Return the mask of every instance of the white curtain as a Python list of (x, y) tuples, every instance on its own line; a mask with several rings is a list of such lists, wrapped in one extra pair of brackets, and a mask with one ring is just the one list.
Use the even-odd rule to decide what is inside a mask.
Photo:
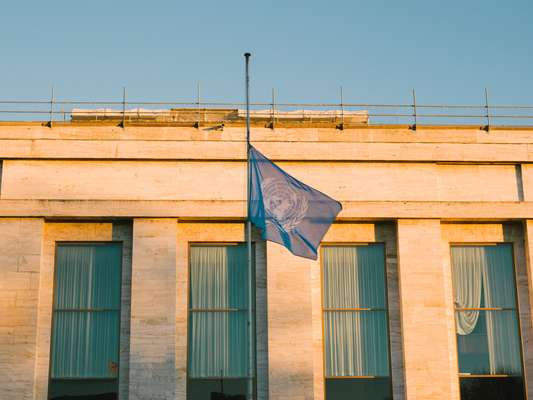
[(324, 319), (325, 331), (326, 365), (326, 376), (330, 377), (347, 376), (388, 376), (388, 352), (387, 321), (385, 312), (379, 311), (331, 311), (325, 313)]
[[(489, 351), (490, 372), (494, 374), (521, 374), (520, 345), (515, 310), (507, 310), (505, 311), (487, 311), (487, 335)], [(486, 248), (486, 268), (483, 281), (486, 307), (516, 308), (515, 285), (512, 262), (512, 251), (510, 246), (492, 246)]]
[(248, 285), (247, 255), (245, 246), (192, 246), (191, 251), (190, 280), (190, 306), (191, 310), (189, 322), (189, 376), (193, 378), (224, 377), (242, 377), (247, 375), (248, 362), (247, 351), (248, 331), (247, 327)]
[(118, 365), (120, 309), (121, 259), (121, 247), (117, 244), (104, 245), (58, 245), (56, 264), (54, 290), (54, 306), (52, 346), (51, 378), (108, 378), (117, 376), (118, 370), (113, 366)]
[[(370, 246), (344, 246), (323, 248), (323, 298), (325, 343), (326, 376), (389, 376), (387, 316), (386, 309), (384, 251), (380, 244)], [(354, 311), (345, 310), (353, 308), (367, 308), (371, 310)]]
[[(485, 265), (484, 248), (480, 247), (452, 247), (453, 265), (453, 285), (455, 289), (455, 308), (480, 308), (481, 304), (482, 284), (482, 271), (486, 270)], [(479, 318), (479, 311), (474, 310), (458, 312), (456, 321), (457, 333), (461, 335), (465, 335), (469, 334), (474, 330)]]
[(479, 320), (479, 313), (483, 312), (485, 316), (489, 363), (487, 371), (478, 371), (483, 373), (516, 375), (521, 373), (520, 344), (516, 311), (515, 284), (513, 273), (512, 246), (507, 244), (495, 246), (452, 246), (453, 278), (456, 308), (508, 308), (512, 310), (478, 311), (460, 311), (456, 313), (457, 334), (462, 335), (468, 335), (472, 333)]
[(54, 336), (52, 345), (53, 349), (51, 374), (51, 378), (111, 378), (117, 376), (118, 370), (112, 367), (112, 363), (118, 365), (119, 331), (118, 311), (92, 312), (81, 312), (59, 311), (55, 313), (53, 326)]

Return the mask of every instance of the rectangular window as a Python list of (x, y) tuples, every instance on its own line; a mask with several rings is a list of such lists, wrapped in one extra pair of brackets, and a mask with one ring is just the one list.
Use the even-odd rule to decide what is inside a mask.
[(499, 244), (484, 246), (473, 245), (467, 246), (451, 246), (451, 253), (456, 329), (461, 395), (462, 400), (488, 400), (492, 399), (507, 400), (524, 399), (520, 336), (516, 300), (516, 287), (514, 274), (512, 244)]
[(392, 400), (389, 355), (388, 320), (384, 244), (371, 245), (335, 246), (326, 246), (322, 248), (322, 279), (325, 373), (326, 400)]
[(118, 384), (119, 349), (121, 282), (121, 243), (94, 244), (59, 244), (56, 249), (56, 256), (54, 286), (53, 314), (49, 391), (49, 399), (78, 399), (109, 400), (117, 398)]
[(190, 266), (188, 362), (188, 377), (187, 398), (197, 400), (225, 399), (240, 400), (246, 399), (248, 370), (248, 341), (249, 335), (248, 328), (249, 290), (248, 269), (246, 245), (193, 245), (190, 249)]

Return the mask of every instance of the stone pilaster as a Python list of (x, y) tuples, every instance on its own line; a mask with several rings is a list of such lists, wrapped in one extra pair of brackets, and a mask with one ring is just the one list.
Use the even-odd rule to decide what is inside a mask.
[(176, 393), (176, 364), (175, 360), (176, 348), (176, 253), (177, 221), (173, 219), (135, 219), (133, 230), (133, 247), (131, 291), (132, 295), (131, 310), (129, 383), (130, 387), (129, 400), (174, 400)]
[(43, 233), (43, 219), (14, 219), (0, 219), (0, 395), (1, 399), (17, 399), (28, 400), (33, 399), (33, 374), (36, 356), (37, 312), (39, 285), (40, 263)]
[(268, 320), (269, 382), (269, 395), (271, 400), (299, 399), (303, 400), (313, 399), (313, 336), (311, 282), (311, 268), (319, 268), (319, 263), (292, 255), (289, 251), (277, 244), (267, 241)]
[(449, 354), (456, 354), (453, 318), (453, 302), (449, 288), (450, 273), (446, 273), (443, 263), (444, 257), (449, 257), (443, 251), (440, 220), (414, 220), (400, 219), (398, 223), (398, 245), (400, 296), (403, 346), (405, 367), (405, 387), (407, 400), (455, 400), (459, 399), (458, 386), (458, 374), (457, 365)]

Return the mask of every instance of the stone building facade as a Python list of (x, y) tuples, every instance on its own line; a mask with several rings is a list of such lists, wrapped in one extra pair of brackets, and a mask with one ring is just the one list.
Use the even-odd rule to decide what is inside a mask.
[[(0, 134), (0, 399), (47, 399), (49, 395), (55, 271), (58, 264), (58, 243), (121, 243), (121, 271), (118, 393), (120, 399), (186, 399), (188, 387), (190, 253), (192, 244), (233, 244), (245, 241), (246, 191), (245, 129), (240, 122), (192, 126), (182, 123), (132, 123), (120, 128), (110, 120), (98, 122), (81, 120), (46, 126), (36, 123), (1, 123)], [(533, 398), (533, 183), (533, 129), (493, 127), (488, 132), (475, 126), (388, 126), (361, 124), (342, 127), (297, 120), (270, 127), (253, 119), (251, 138), (257, 148), (293, 176), (340, 201), (344, 208), (323, 241), (324, 246), (344, 246), (380, 243), (384, 245), (391, 395), (394, 400), (460, 400), (460, 381), (469, 377), (460, 371), (450, 247), (455, 245), (490, 246), (507, 243), (512, 249), (524, 398)], [(257, 399), (326, 399), (322, 262), (295, 257), (278, 244), (262, 241), (258, 232), (254, 231), (255, 254), (256, 376)]]

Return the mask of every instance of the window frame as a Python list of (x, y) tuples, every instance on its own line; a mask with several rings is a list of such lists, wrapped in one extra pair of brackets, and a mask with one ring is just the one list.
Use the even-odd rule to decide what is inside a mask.
[[(115, 382), (117, 394), (117, 399), (119, 395), (120, 375), (121, 371), (120, 361), (121, 349), (121, 336), (123, 303), (123, 294), (124, 242), (123, 240), (100, 241), (55, 241), (54, 246), (53, 278), (52, 283), (52, 298), (49, 353), (47, 388), (47, 393), (46, 398), (50, 400), (50, 389), (52, 381), (74, 381), (78, 380), (89, 381), (111, 381)], [(80, 312), (118, 311), (118, 342), (117, 365), (117, 371), (116, 376), (110, 378), (104, 377), (78, 377), (52, 378), (53, 341), (56, 306), (56, 286), (57, 272), (58, 248), (72, 246), (85, 246), (89, 247), (98, 246), (105, 246), (108, 245), (114, 245), (119, 247), (120, 251), (119, 274), (120, 278), (119, 293), (119, 309), (69, 309), (69, 311)]]
[[(233, 241), (223, 242), (225, 241), (189, 241), (187, 245), (187, 289), (186, 293), (187, 299), (187, 334), (186, 357), (186, 373), (185, 396), (187, 399), (189, 391), (188, 386), (190, 380), (235, 380), (242, 379), (247, 381), (251, 378), (248, 375), (240, 377), (230, 376), (204, 377), (191, 377), (189, 374), (190, 345), (190, 334), (191, 312), (231, 312), (248, 311), (248, 309), (192, 309), (190, 304), (191, 300), (191, 247), (217, 247), (246, 246), (247, 242)], [(253, 369), (253, 386), (254, 396), (257, 396), (257, 340), (255, 340), (257, 325), (256, 304), (257, 300), (256, 261), (256, 241), (252, 239), (252, 259), (253, 263), (252, 274), (252, 304), (248, 306), (252, 309), (253, 334), (254, 338), (253, 343), (254, 348)]]
[[(386, 378), (390, 381), (389, 389), (389, 393), (391, 400), (393, 398), (392, 375), (391, 345), (390, 334), (390, 324), (388, 276), (387, 259), (387, 251), (386, 242), (381, 241), (379, 242), (332, 242), (322, 243), (320, 247), (320, 256), (319, 260), (320, 266), (320, 294), (322, 337), (322, 351), (323, 369), (322, 373), (323, 385), (323, 395), (325, 400), (328, 400), (326, 394), (326, 380), (347, 379), (381, 379)], [(387, 344), (388, 366), (389, 376), (326, 376), (326, 359), (325, 336), (325, 313), (333, 311), (371, 312), (376, 311), (385, 312), (387, 329)], [(333, 308), (324, 308), (324, 257), (323, 250), (328, 247), (367, 247), (370, 246), (381, 246), (383, 250), (384, 282), (385, 302), (386, 308), (351, 308), (343, 309)]]
[[(481, 379), (485, 378), (489, 379), (500, 378), (521, 378), (524, 393), (526, 393), (526, 383), (524, 379), (524, 373), (525, 369), (524, 360), (524, 354), (522, 336), (522, 330), (518, 297), (517, 274), (515, 255), (515, 243), (511, 241), (504, 241), (500, 242), (449, 242), (449, 253), (452, 293), (452, 300), (454, 323), (454, 331), (456, 350), (456, 362), (458, 374), (458, 380), (459, 388), (461, 379)], [(520, 375), (499, 374), (472, 374), (460, 372), (459, 359), (459, 353), (457, 329), (457, 313), (462, 311), (478, 311), (483, 312), (514, 311), (516, 317), (519, 342), (519, 346), (521, 373)], [(504, 307), (490, 307), (468, 308), (457, 308), (455, 302), (455, 288), (453, 282), (453, 276), (454, 272), (453, 267), (452, 247), (491, 247), (493, 246), (506, 246), (510, 247), (511, 253), (511, 264), (513, 280), (514, 296), (514, 308)]]

